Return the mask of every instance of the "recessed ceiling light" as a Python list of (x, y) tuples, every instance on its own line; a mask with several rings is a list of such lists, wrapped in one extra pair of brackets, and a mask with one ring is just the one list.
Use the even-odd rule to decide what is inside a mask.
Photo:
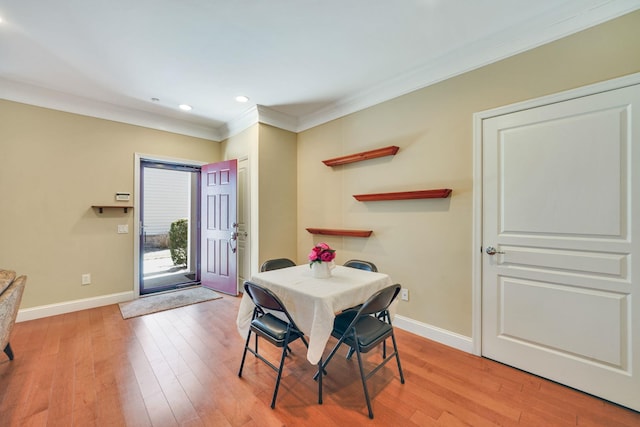
[(160, 100), (159, 98), (155, 97), (151, 98), (151, 101), (154, 102), (159, 102)]
[(181, 104), (180, 103), (179, 108), (185, 111), (189, 111), (193, 109), (192, 108), (190, 105), (185, 104)]
[(244, 103), (250, 100), (249, 99), (247, 96), (239, 95), (241, 96), (236, 96), (235, 100), (238, 102)]

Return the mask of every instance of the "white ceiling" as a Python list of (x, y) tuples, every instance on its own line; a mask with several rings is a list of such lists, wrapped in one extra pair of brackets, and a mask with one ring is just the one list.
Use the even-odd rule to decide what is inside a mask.
[[(0, 98), (219, 140), (243, 127), (246, 123), (260, 119), (293, 131), (300, 131), (597, 24), (640, 8), (639, 0), (337, 0), (0, 0)], [(183, 102), (193, 106), (192, 112), (183, 112), (176, 107)], [(250, 97), (249, 103), (241, 104), (233, 99), (240, 94)]]

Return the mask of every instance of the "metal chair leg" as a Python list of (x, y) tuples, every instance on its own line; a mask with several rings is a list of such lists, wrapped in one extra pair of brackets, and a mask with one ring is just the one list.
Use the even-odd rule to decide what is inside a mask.
[(326, 375), (326, 370), (324, 369), (332, 358), (333, 358), (335, 354), (340, 346), (344, 341), (345, 337), (344, 336), (340, 338), (340, 339), (335, 346), (334, 346), (329, 355), (323, 363), (321, 367), (318, 371), (314, 376), (313, 379), (317, 381), (319, 373), (321, 372)]
[(9, 360), (14, 360), (14, 356), (10, 343), (7, 343), (7, 344), (4, 349), (5, 354), (8, 356)]
[(273, 395), (271, 404), (271, 408), (274, 409), (278, 392), (284, 364), (287, 353), (288, 342), (289, 338), (289, 332), (288, 330), (285, 339), (285, 345), (284, 343), (279, 367), (277, 373), (277, 377)]
[[(357, 356), (361, 378), (368, 410), (369, 418), (372, 419), (374, 418), (367, 386), (366, 383), (366, 379), (364, 371), (362, 357), (357, 345), (355, 351)], [(357, 341), (357, 336), (356, 339)]]
[[(251, 335), (251, 331), (250, 329), (247, 338), (245, 342), (245, 346), (238, 375), (240, 378), (242, 375), (243, 368), (245, 361)], [(256, 342), (257, 340), (257, 334), (256, 336)], [(257, 342), (256, 344), (256, 349), (257, 347)]]
[[(323, 375), (319, 375), (318, 384), (318, 394), (319, 398), (318, 399), (318, 403), (321, 404), (323, 403), (323, 399), (322, 392), (323, 392), (322, 385), (322, 379)], [(318, 373), (320, 373), (323, 368), (322, 358), (321, 357), (318, 363)]]
[(349, 360), (350, 360), (355, 351), (352, 347), (350, 347), (347, 354), (346, 359)]
[(397, 346), (395, 336), (393, 333), (391, 335), (393, 344), (398, 368), (401, 381), (402, 385), (403, 383), (404, 385), (405, 381), (402, 369)]

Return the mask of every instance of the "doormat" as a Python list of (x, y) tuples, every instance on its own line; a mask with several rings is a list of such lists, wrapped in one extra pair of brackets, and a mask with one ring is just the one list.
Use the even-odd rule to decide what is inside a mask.
[(172, 309), (211, 300), (222, 298), (222, 296), (214, 291), (201, 286), (178, 290), (157, 295), (148, 296), (142, 297), (132, 301), (120, 303), (119, 306), (123, 319), (127, 319), (153, 313)]

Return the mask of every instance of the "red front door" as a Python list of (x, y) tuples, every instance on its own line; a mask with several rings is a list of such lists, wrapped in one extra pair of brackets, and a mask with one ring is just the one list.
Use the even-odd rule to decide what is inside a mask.
[(202, 191), (201, 202), (201, 252), (202, 256), (201, 271), (201, 281), (202, 285), (221, 292), (237, 296), (237, 283), (236, 228), (237, 218), (236, 211), (237, 199), (236, 195), (237, 181), (237, 161), (235, 159), (207, 165), (201, 167), (201, 187)]

